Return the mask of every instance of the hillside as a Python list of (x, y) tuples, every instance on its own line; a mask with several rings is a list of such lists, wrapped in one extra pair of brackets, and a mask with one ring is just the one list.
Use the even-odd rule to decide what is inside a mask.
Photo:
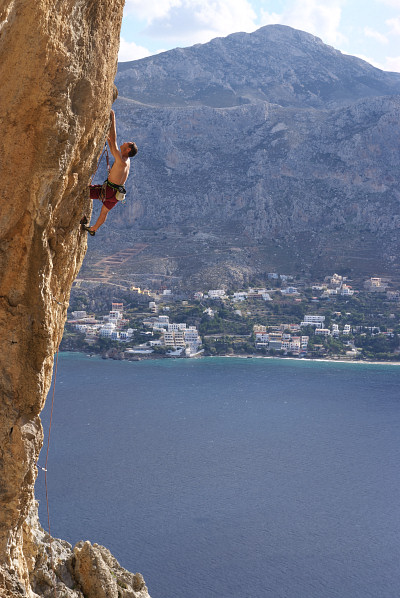
[[(293, 274), (300, 272), (314, 276), (334, 271), (365, 274), (398, 273), (400, 208), (398, 184), (400, 168), (398, 141), (400, 134), (400, 74), (383, 72), (354, 57), (344, 55), (310, 34), (274, 24), (250, 34), (239, 33), (188, 48), (178, 49), (134, 62), (120, 64), (116, 80), (120, 95), (116, 105), (119, 140), (134, 138), (140, 147), (132, 166), (134, 173), (127, 182), (130, 198), (125, 206), (117, 206), (96, 238), (91, 240), (82, 275), (111, 281), (124, 280), (139, 284), (179, 286), (189, 289), (218, 285), (239, 285), (273, 270)], [(127, 249), (131, 252), (121, 259), (117, 256), (105, 275), (100, 259)]]

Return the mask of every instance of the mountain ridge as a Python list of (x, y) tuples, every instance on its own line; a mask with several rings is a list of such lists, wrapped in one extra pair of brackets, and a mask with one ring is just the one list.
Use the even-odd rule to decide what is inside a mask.
[[(339, 102), (338, 92), (346, 93), (342, 101), (354, 100), (371, 95), (387, 95), (400, 92), (400, 74), (382, 72), (361, 59), (345, 54), (323, 43), (321, 39), (310, 34), (282, 25), (267, 25), (250, 34), (235, 33), (223, 38), (216, 38), (205, 44), (197, 44), (188, 48), (179, 48), (132, 62), (119, 64), (116, 79), (121, 97), (131, 97), (125, 82), (127, 73), (135, 80), (135, 95), (147, 100), (153, 93), (152, 102), (157, 104), (160, 85), (164, 94), (158, 105), (187, 105), (205, 104), (215, 107), (227, 107), (231, 105), (239, 105), (258, 99), (282, 105), (305, 105), (320, 107), (328, 101)], [(208, 90), (209, 98), (204, 92), (197, 97), (193, 93), (186, 99), (182, 92), (190, 86), (196, 78)], [(255, 89), (251, 74), (256, 64), (266, 71), (257, 73), (258, 89)], [(356, 89), (352, 80), (352, 88), (345, 88), (355, 76), (357, 84)], [(274, 63), (281, 60), (283, 53), (286, 57), (285, 65)], [(244, 44), (251, 56), (241, 52)], [(162, 88), (162, 83), (168, 79), (167, 90)], [(297, 89), (299, 99), (294, 101), (294, 93)], [(208, 103), (214, 91), (214, 103)], [(215, 96), (219, 88), (218, 105)], [(339, 69), (341, 78), (336, 74)], [(319, 62), (312, 68), (313, 62)], [(253, 89), (248, 88), (253, 83)]]
[[(140, 284), (154, 284), (170, 278), (189, 289), (215, 284), (238, 285), (276, 269), (284, 272), (317, 275), (339, 269), (373, 275), (398, 271), (400, 206), (398, 185), (400, 121), (400, 74), (382, 72), (359, 59), (343, 55), (311, 35), (282, 26), (267, 26), (252, 34), (235, 34), (186, 49), (179, 49), (119, 66), (116, 82), (120, 95), (116, 105), (119, 138), (134, 137), (140, 147), (127, 186), (131, 201), (111, 215), (101, 232), (110, 251), (144, 242), (146, 247), (121, 269), (115, 266), (115, 273)], [(91, 241), (83, 272), (93, 277), (103, 250)], [(217, 54), (234, 61), (233, 68), (221, 69)]]

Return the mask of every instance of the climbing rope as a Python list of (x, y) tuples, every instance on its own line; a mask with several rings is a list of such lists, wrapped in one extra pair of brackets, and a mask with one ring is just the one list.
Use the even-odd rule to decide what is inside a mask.
[(53, 412), (55, 392), (56, 380), (57, 375), (58, 359), (59, 349), (57, 348), (55, 368), (54, 371), (54, 376), (52, 396), (51, 405), (49, 425), (48, 433), (47, 446), (45, 465), (43, 469), (45, 476), (45, 488), (46, 496), (47, 512), (48, 530), (50, 542), (50, 558), (51, 568), (53, 572), (54, 578), (53, 585), (55, 598), (57, 598), (56, 583), (56, 574), (54, 566), (53, 555), (53, 551), (51, 531), (50, 524), (50, 515), (48, 495), (47, 474), (47, 466), (49, 453), (51, 430)]
[(99, 159), (95, 170), (91, 177), (90, 182), (90, 186), (92, 183), (92, 181), (95, 175), (96, 174), (102, 159), (104, 155), (106, 155), (107, 171), (109, 174), (110, 170), (110, 164), (107, 143), (106, 141), (102, 152)]

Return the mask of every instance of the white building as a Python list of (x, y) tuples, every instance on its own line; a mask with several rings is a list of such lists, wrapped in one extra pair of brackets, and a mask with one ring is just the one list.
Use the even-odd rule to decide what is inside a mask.
[(332, 336), (337, 337), (338, 337), (340, 333), (338, 324), (332, 324)]
[(237, 302), (245, 301), (247, 298), (247, 293), (242, 291), (240, 292), (234, 292), (233, 295), (233, 300)]
[(185, 324), (187, 323), (169, 323), (167, 328), (168, 332), (174, 331), (185, 330), (187, 325)]
[(71, 314), (72, 318), (76, 320), (82, 319), (87, 317), (87, 312), (82, 310), (83, 311), (73, 311)]
[(335, 273), (331, 276), (327, 276), (324, 280), (332, 285), (337, 286), (342, 285), (340, 284), (348, 278), (346, 278)]
[(348, 285), (344, 284), (343, 283), (340, 293), (343, 296), (350, 296), (354, 295), (354, 290), (351, 289)]
[(156, 302), (152, 301), (150, 302), (149, 303), (149, 311), (153, 313), (157, 313), (158, 309)]
[(253, 326), (253, 330), (255, 334), (260, 333), (265, 333), (267, 329), (268, 328), (264, 325), (256, 324)]
[(372, 292), (385, 292), (388, 286), (388, 284), (378, 277), (373, 277), (368, 280), (364, 283), (364, 287), (369, 291)]
[(323, 323), (325, 320), (325, 316), (317, 315), (305, 315), (304, 317), (304, 321), (310, 323), (316, 322), (321, 323)]
[(123, 311), (123, 303), (112, 302), (112, 303), (111, 307), (112, 311), (119, 311), (122, 315)]
[(169, 325), (169, 316), (163, 315), (159, 315), (157, 319), (152, 322), (152, 326), (153, 330), (159, 330), (161, 331), (167, 329)]
[(315, 333), (317, 335), (325, 336), (329, 336), (331, 335), (331, 331), (328, 329), (320, 328), (316, 328)]
[(300, 326), (313, 326), (317, 328), (322, 328), (325, 320), (325, 316), (313, 315), (305, 315), (304, 317), (304, 321), (300, 322)]
[(301, 336), (301, 349), (303, 350), (307, 350), (308, 346), (309, 336)]
[(158, 330), (160, 331), (165, 330), (168, 328), (169, 324), (156, 321), (157, 322), (153, 322), (152, 325), (153, 330)]
[(132, 328), (127, 330), (126, 331), (124, 330), (120, 331), (119, 336), (120, 340), (127, 341), (131, 339), (133, 332)]
[(210, 290), (208, 291), (208, 295), (210, 299), (216, 299), (225, 297), (225, 290), (221, 289), (213, 289), (215, 290)]
[(269, 342), (269, 335), (265, 332), (257, 332), (259, 333), (255, 333), (255, 338), (256, 346), (259, 347), (267, 347)]
[(170, 328), (164, 332), (163, 339), (164, 345), (168, 347), (180, 347), (184, 348), (188, 347), (191, 352), (196, 352), (197, 349), (201, 342), (196, 326), (191, 326), (186, 329), (186, 323), (184, 328)]
[(387, 291), (386, 295), (388, 300), (393, 301), (399, 301), (400, 299), (400, 291), (396, 290), (394, 291)]
[(189, 328), (184, 331), (184, 336), (186, 343), (191, 343), (189, 344), (198, 343), (200, 344), (200, 338), (198, 334), (197, 328), (194, 326), (190, 326)]
[(279, 329), (279, 330), (283, 331), (287, 330), (291, 333), (295, 333), (300, 332), (301, 328), (299, 324), (280, 324)]
[(301, 347), (301, 337), (297, 336), (296, 337), (292, 337), (289, 343), (289, 349), (293, 354), (297, 355), (300, 353)]
[(173, 346), (175, 345), (174, 340), (174, 332), (171, 332), (165, 331), (163, 337), (165, 347), (166, 346)]
[(322, 293), (321, 298), (328, 298), (333, 295), (337, 295), (339, 290), (338, 288), (330, 288), (328, 289), (324, 289), (326, 290)]
[(109, 312), (109, 315), (104, 319), (108, 319), (109, 322), (114, 322), (116, 323), (123, 318), (123, 313), (117, 310), (113, 310)]
[(174, 337), (173, 347), (174, 346), (178, 348), (179, 347), (183, 347), (183, 349), (186, 345), (185, 337), (185, 333), (182, 331), (177, 331), (172, 333)]
[(115, 331), (116, 327), (114, 323), (110, 322), (108, 322), (108, 323), (101, 327), (99, 332), (101, 337), (107, 338), (111, 338), (112, 337), (112, 333)]

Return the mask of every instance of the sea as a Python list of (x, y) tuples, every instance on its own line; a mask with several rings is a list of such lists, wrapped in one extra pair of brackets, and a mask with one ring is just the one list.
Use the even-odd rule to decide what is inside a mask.
[[(52, 535), (72, 543), (86, 540), (106, 546), (127, 570), (143, 573), (151, 598), (398, 598), (400, 594), (400, 366), (387, 364), (347, 363), (270, 358), (220, 358), (143, 360), (135, 362), (107, 360), (75, 353), (61, 353), (58, 362), (48, 462), (48, 489)], [(43, 472), (39, 470), (36, 487), (41, 523), (48, 529)], [(38, 463), (44, 466), (51, 395), (42, 416), (46, 441)]]

